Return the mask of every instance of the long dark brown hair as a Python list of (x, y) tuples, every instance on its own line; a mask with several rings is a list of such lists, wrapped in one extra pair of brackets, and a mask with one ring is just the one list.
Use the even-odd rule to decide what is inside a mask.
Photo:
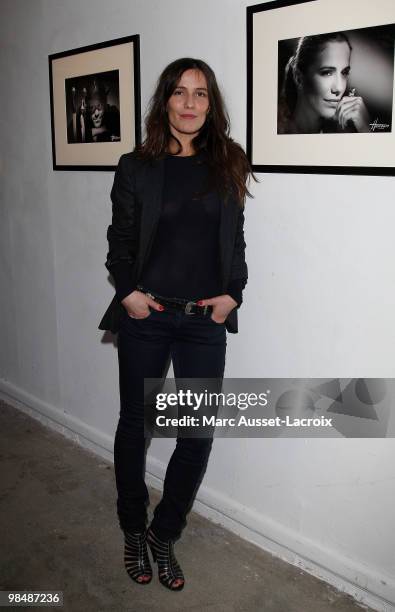
[(177, 86), (183, 73), (189, 69), (196, 69), (201, 71), (205, 76), (207, 83), (210, 111), (203, 126), (192, 141), (193, 149), (197, 153), (205, 150), (210, 170), (211, 179), (226, 201), (228, 196), (233, 192), (240, 206), (244, 207), (246, 196), (253, 197), (246, 186), (247, 181), (251, 176), (258, 182), (252, 171), (247, 157), (241, 146), (230, 137), (230, 120), (213, 71), (205, 62), (199, 59), (187, 58), (182, 58), (172, 62), (164, 69), (159, 78), (153, 95), (149, 103), (145, 121), (146, 131), (146, 138), (142, 144), (135, 149), (140, 158), (152, 160), (165, 157), (172, 139), (178, 143), (179, 147), (177, 154), (181, 152), (182, 146), (179, 140), (171, 133), (166, 109), (167, 103)]

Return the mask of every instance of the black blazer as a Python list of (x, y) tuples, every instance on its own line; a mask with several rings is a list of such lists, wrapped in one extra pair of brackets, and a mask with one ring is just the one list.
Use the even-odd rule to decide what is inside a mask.
[[(138, 159), (135, 152), (121, 155), (115, 175), (111, 194), (112, 204), (112, 223), (108, 228), (107, 234), (109, 249), (105, 266), (115, 278), (121, 267), (130, 274), (130, 293), (139, 281), (144, 264), (148, 258), (161, 210), (161, 201), (164, 173), (164, 159), (159, 159), (151, 162)], [(244, 216), (243, 210), (238, 204), (233, 194), (221, 207), (219, 239), (220, 243), (220, 260), (222, 287), (222, 292), (225, 293), (230, 281), (239, 281), (243, 290), (247, 282), (249, 272), (245, 261)], [(116, 282), (117, 292), (101, 320), (98, 329), (107, 330), (117, 333), (119, 328), (119, 318), (123, 306), (118, 295), (118, 287)], [(229, 333), (238, 333), (237, 306), (229, 314), (224, 323)]]

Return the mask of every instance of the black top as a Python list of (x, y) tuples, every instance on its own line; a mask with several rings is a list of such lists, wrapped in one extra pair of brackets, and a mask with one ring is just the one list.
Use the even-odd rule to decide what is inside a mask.
[(218, 193), (209, 186), (209, 171), (204, 154), (183, 157), (168, 154), (164, 161), (164, 183), (162, 197), (162, 208), (151, 252), (139, 282), (147, 289), (166, 297), (177, 297), (195, 300), (213, 297), (221, 294), (221, 282), (219, 256), (220, 199)]
[[(164, 161), (164, 183), (162, 195), (162, 208), (150, 254), (138, 282), (145, 288), (165, 297), (178, 297), (194, 301), (222, 295), (219, 253), (219, 227), (222, 202), (216, 189), (209, 185), (209, 170), (204, 151), (195, 155), (182, 157), (168, 154)], [(131, 284), (129, 262), (121, 262), (111, 270), (115, 279), (117, 297), (120, 301), (137, 288)], [(242, 280), (231, 280), (225, 292), (237, 302), (237, 308), (242, 304)]]

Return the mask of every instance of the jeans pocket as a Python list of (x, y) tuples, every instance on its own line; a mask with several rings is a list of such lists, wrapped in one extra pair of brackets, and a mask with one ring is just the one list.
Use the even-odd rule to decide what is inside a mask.
[(155, 312), (155, 309), (152, 309), (150, 306), (149, 308), (149, 314), (146, 316), (138, 319), (136, 320), (144, 321), (151, 318), (153, 313)]
[(149, 307), (149, 314), (145, 317), (136, 318), (136, 317), (130, 315), (124, 307), (123, 311), (124, 309), (124, 314), (126, 318), (127, 319), (135, 321), (144, 321), (150, 318), (151, 318), (152, 314), (153, 314), (154, 310)]
[(209, 318), (211, 322), (218, 326), (224, 325), (225, 322), (219, 322), (215, 321), (212, 317), (212, 314), (210, 314)]

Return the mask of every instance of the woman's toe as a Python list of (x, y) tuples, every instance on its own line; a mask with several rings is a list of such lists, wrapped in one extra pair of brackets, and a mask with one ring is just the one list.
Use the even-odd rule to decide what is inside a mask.
[(139, 582), (148, 582), (150, 580), (150, 576), (146, 575), (141, 575), (143, 576), (139, 576), (138, 579)]

